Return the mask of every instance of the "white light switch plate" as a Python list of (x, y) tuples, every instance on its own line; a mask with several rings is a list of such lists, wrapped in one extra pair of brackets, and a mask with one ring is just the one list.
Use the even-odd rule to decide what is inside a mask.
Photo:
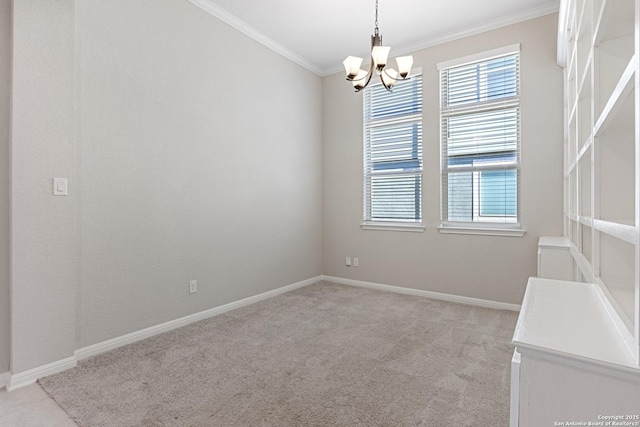
[(65, 178), (55, 178), (54, 176), (53, 181), (53, 195), (60, 196), (64, 196), (68, 195), (67, 179)]

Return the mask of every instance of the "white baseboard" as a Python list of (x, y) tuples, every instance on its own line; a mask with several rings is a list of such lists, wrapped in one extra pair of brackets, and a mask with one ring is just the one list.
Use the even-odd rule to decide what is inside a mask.
[(322, 276), (323, 280), (340, 284), (360, 287), (391, 292), (428, 298), (487, 308), (515, 311), (520, 311), (521, 306), (516, 304), (512, 304), (462, 296), (415, 289), (369, 282), (355, 280), (328, 276)]
[(4, 385), (8, 392), (34, 383), (40, 378), (58, 373), (76, 366), (78, 361), (134, 342), (202, 320), (242, 307), (286, 293), (322, 280), (322, 275), (236, 301), (217, 307), (177, 319), (86, 347), (76, 350), (74, 356), (13, 375), (9, 373), (0, 374), (0, 389)]
[(8, 392), (35, 383), (39, 378), (58, 373), (76, 366), (78, 361), (162, 333), (239, 308), (253, 304), (312, 284), (322, 280), (342, 284), (440, 300), (488, 308), (517, 311), (521, 310), (519, 305), (467, 297), (401, 287), (328, 276), (318, 276), (309, 279), (246, 298), (217, 307), (144, 329), (76, 350), (74, 356), (29, 370), (12, 375), (8, 373), (0, 373), (0, 387), (5, 386)]
[(43, 377), (55, 374), (74, 367), (77, 365), (77, 359), (74, 357), (70, 357), (16, 374), (11, 375), (9, 380), (6, 384), (7, 391), (12, 391), (19, 388), (35, 383), (37, 379)]
[(11, 376), (9, 372), (4, 372), (6, 373), (0, 373), (0, 389), (4, 388), (9, 381)]
[(323, 276), (319, 276), (249, 297), (220, 306), (170, 321), (134, 332), (99, 343), (76, 350), (73, 354), (77, 360), (82, 360), (95, 355), (126, 345), (131, 344), (158, 334), (170, 331), (177, 328), (224, 313), (242, 307), (256, 303), (317, 282), (321, 280)]

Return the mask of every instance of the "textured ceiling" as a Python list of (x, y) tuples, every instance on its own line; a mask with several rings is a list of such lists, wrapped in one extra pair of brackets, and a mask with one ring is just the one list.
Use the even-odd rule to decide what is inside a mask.
[[(342, 69), (342, 60), (349, 55), (368, 57), (370, 48), (370, 36), (373, 32), (375, 13), (375, 0), (321, 0), (317, 1), (299, 0), (189, 0), (319, 75), (327, 75)], [(385, 45), (391, 46), (391, 57), (453, 39), (558, 11), (560, 0), (379, 0), (379, 30)]]

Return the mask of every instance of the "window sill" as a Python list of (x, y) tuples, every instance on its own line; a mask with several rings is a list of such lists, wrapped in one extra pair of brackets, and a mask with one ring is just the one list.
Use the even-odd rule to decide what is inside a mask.
[(442, 224), (438, 227), (438, 231), (443, 234), (455, 234), (476, 235), (495, 236), (518, 237), (523, 237), (526, 232), (526, 230), (519, 228), (519, 225), (512, 228), (508, 227), (501, 228), (495, 227), (494, 228), (479, 226), (460, 226), (454, 225)]
[(405, 223), (383, 222), (366, 222), (361, 224), (361, 228), (364, 230), (374, 230), (389, 231), (412, 232), (424, 232), (425, 228), (421, 223)]

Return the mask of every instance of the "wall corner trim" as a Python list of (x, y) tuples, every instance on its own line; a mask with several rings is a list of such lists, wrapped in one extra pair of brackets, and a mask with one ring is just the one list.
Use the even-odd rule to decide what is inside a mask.
[(322, 276), (322, 280), (347, 285), (408, 295), (421, 297), (445, 301), (486, 308), (514, 311), (520, 311), (520, 305), (494, 301), (462, 296), (402, 287), (356, 280), (327, 276)]

